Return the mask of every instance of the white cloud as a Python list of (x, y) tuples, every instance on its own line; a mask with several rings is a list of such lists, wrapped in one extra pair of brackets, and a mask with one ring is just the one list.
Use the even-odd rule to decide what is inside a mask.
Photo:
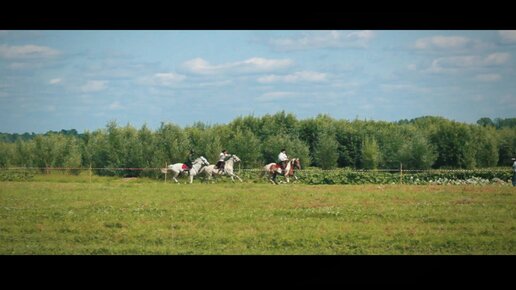
[(433, 61), (430, 68), (425, 71), (429, 72), (436, 73), (456, 72), (460, 70), (475, 68), (479, 68), (493, 66), (499, 66), (508, 64), (512, 57), (510, 53), (504, 53), (496, 52), (483, 57), (476, 55), (461, 56), (445, 57), (438, 58)]
[(289, 98), (294, 96), (295, 94), (292, 92), (276, 91), (278, 92), (270, 92), (263, 94), (255, 99), (257, 99), (259, 101), (264, 102), (275, 101)]
[(267, 83), (284, 82), (288, 83), (305, 82), (320, 82), (326, 80), (327, 74), (323, 73), (316, 72), (310, 71), (299, 71), (301, 72), (296, 72), (292, 74), (280, 76), (278, 75), (269, 75), (258, 78), (258, 82), (263, 83)]
[(55, 85), (61, 83), (62, 83), (62, 79), (60, 78), (53, 78), (55, 79), (51, 79), (49, 82), (49, 84)]
[(190, 60), (183, 63), (182, 66), (185, 69), (190, 72), (198, 73), (202, 74), (203, 73), (207, 73), (211, 70), (214, 70), (213, 66), (211, 66), (208, 62), (201, 58), (197, 58)]
[(15, 59), (37, 59), (54, 57), (59, 55), (60, 51), (45, 46), (29, 45), (16, 46), (0, 45), (0, 57), (6, 59), (14, 60)]
[(502, 30), (498, 31), (499, 35), (501, 38), (503, 43), (507, 43), (511, 44), (512, 43), (516, 43), (516, 30)]
[(373, 39), (375, 35), (375, 32), (370, 30), (361, 30), (363, 31), (358, 31), (352, 32), (346, 35), (345, 37), (346, 37), (350, 40), (369, 41)]
[(157, 84), (166, 86), (175, 84), (181, 82), (185, 80), (186, 76), (182, 75), (172, 72), (168, 73), (159, 73), (155, 74), (153, 79)]
[(292, 65), (293, 61), (289, 59), (268, 59), (256, 57), (242, 61), (213, 65), (201, 58), (197, 58), (187, 61), (182, 64), (182, 68), (188, 72), (198, 74), (214, 74), (237, 73), (248, 73), (267, 72), (285, 68)]
[(150, 76), (146, 76), (138, 79), (137, 82), (138, 83), (142, 85), (155, 86), (173, 86), (182, 83), (187, 77), (184, 75), (173, 72), (165, 72), (161, 73), (156, 73)]
[(489, 55), (484, 59), (485, 66), (486, 65), (502, 65), (508, 63), (511, 58), (511, 55), (508, 53), (493, 53)]
[(369, 43), (375, 36), (375, 32), (368, 30), (364, 30), (362, 31), (354, 31), (350, 32), (336, 31), (318, 31), (305, 33), (302, 35), (292, 37), (274, 38), (269, 40), (268, 44), (275, 49), (282, 51), (299, 50), (321, 48), (363, 48), (367, 47)]
[(121, 102), (116, 101), (112, 103), (107, 107), (111, 110), (119, 110), (125, 108), (119, 103)]
[(429, 88), (421, 87), (416, 85), (408, 84), (382, 84), (381, 86), (382, 90), (387, 92), (402, 91), (406, 92), (425, 93), (431, 93), (432, 90)]
[(221, 80), (223, 81), (218, 81), (206, 82), (200, 83), (196, 86), (201, 87), (221, 87), (229, 85), (233, 83), (233, 81), (231, 80)]
[(452, 68), (469, 67), (478, 66), (482, 65), (482, 58), (479, 56), (457, 56), (453, 57), (445, 57), (439, 58), (433, 61), (433, 67), (448, 68)]
[(82, 92), (96, 92), (101, 91), (106, 89), (106, 85), (107, 81), (106, 81), (92, 80), (94, 81), (89, 81), (80, 88)]
[(476, 75), (475, 79), (479, 81), (486, 82), (493, 82), (501, 80), (502, 78), (500, 74), (492, 73), (488, 74), (482, 74)]
[(407, 67), (408, 70), (415, 71), (417, 70), (417, 65), (412, 63), (413, 64), (408, 64)]
[(463, 48), (472, 42), (472, 40), (466, 37), (454, 36), (432, 36), (434, 37), (421, 38), (417, 40), (414, 46), (417, 49), (458, 49)]

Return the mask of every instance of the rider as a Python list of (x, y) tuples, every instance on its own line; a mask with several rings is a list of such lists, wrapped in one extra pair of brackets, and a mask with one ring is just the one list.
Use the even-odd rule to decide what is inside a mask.
[(188, 168), (188, 170), (192, 168), (192, 164), (195, 159), (194, 155), (195, 153), (193, 149), (191, 149), (188, 156), (187, 161), (184, 162), (184, 163)]
[(219, 171), (223, 173), (225, 168), (225, 162), (226, 158), (230, 156), (227, 152), (227, 151), (225, 148), (224, 151), (223, 149), (219, 155), (219, 159), (215, 166), (215, 168), (219, 169)]
[(284, 173), (288, 160), (288, 155), (287, 157), (286, 150), (282, 148), (278, 156), (278, 160), (283, 173)]

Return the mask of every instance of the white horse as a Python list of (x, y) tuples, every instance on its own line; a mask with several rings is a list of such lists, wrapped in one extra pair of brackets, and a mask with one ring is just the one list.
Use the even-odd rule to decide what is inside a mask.
[(237, 179), (241, 181), (239, 182), (243, 182), (241, 178), (234, 173), (234, 163), (239, 162), (241, 161), (239, 157), (233, 154), (225, 161), (224, 171), (215, 168), (215, 165), (210, 165), (202, 168), (200, 173), (204, 171), (207, 176), (209, 181), (215, 175), (226, 175), (230, 176), (232, 181), (235, 182), (234, 177), (239, 178)]
[(289, 177), (294, 177), (297, 181), (298, 179), (296, 175), (295, 177), (294, 170), (296, 168), (301, 169), (299, 158), (293, 158), (288, 161), (286, 165), (284, 173), (283, 173), (281, 168), (279, 164), (275, 163), (270, 163), (266, 165), (263, 169), (264, 175), (268, 174), (269, 176), (269, 181), (274, 184), (277, 184), (276, 179), (277, 174), (282, 175), (285, 177), (287, 183), (291, 182), (290, 181)]
[[(201, 156), (193, 161), (192, 164), (192, 168), (190, 168), (189, 173), (189, 184), (193, 183), (193, 177), (197, 175), (204, 167), (209, 165), (208, 161), (205, 157)], [(176, 177), (180, 174), (186, 171), (186, 166), (182, 163), (176, 163), (170, 165), (161, 172), (169, 170), (173, 172), (173, 177), (172, 177), (176, 183), (179, 183)]]

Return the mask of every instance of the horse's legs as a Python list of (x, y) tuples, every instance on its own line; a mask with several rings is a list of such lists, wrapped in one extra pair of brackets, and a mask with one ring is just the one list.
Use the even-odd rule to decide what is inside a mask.
[(278, 173), (274, 172), (271, 178), (272, 179), (270, 179), (273, 184), (279, 184), (276, 182), (276, 178), (277, 174)]
[(230, 172), (226, 171), (227, 174), (230, 174), (231, 177), (233, 182), (234, 182), (234, 177), (235, 177), (241, 182), (243, 182), (241, 178), (232, 171)]
[(263, 175), (267, 177), (267, 180), (271, 182), (272, 183), (273, 183), (272, 178), (272, 174), (268, 172), (267, 172)]
[(179, 172), (175, 172), (174, 170), (173, 180), (178, 184), (179, 182), (176, 178), (179, 174)]
[(243, 181), (238, 175), (234, 174), (232, 174), (236, 177), (237, 177), (240, 182), (244, 182)]
[(209, 175), (210, 177), (210, 181), (211, 179), (213, 184), (214, 183), (216, 182), (218, 177), (217, 178), (217, 173), (214, 171), (217, 169), (213, 169), (215, 170), (211, 171), (210, 175)]

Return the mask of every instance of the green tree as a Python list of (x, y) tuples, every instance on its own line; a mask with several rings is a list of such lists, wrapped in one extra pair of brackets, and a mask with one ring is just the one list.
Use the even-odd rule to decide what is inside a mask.
[(499, 155), (498, 166), (506, 166), (511, 164), (511, 158), (516, 157), (516, 130), (509, 128), (503, 128), (497, 131), (499, 143), (499, 150), (498, 148)]
[(471, 128), (473, 133), (476, 150), (475, 162), (477, 166), (482, 167), (492, 167), (497, 165), (499, 158), (499, 144), (498, 146), (499, 141), (494, 126), (484, 127), (480, 127), (476, 126)]
[(435, 146), (438, 156), (434, 166), (441, 167), (475, 168), (476, 144), (470, 129), (467, 125), (452, 121), (444, 120), (437, 125), (435, 130), (430, 135), (430, 142)]
[(356, 168), (360, 165), (361, 159), (361, 155), (362, 139), (361, 135), (357, 129), (348, 121), (341, 120), (336, 123), (336, 141), (339, 143), (337, 151), (338, 151), (339, 157), (337, 162), (339, 167), (349, 167)]
[(35, 147), (36, 143), (33, 139), (32, 140), (26, 141), (17, 140), (15, 143), (15, 150), (14, 155), (11, 159), (12, 164), (15, 164), (22, 167), (30, 167), (37, 166), (36, 161), (36, 151)]
[(484, 118), (480, 118), (477, 122), (478, 125), (486, 127), (484, 126), (490, 126), (494, 127), (495, 125), (493, 121), (490, 118), (486, 117), (482, 117)]
[(425, 137), (419, 134), (416, 134), (409, 139), (405, 139), (405, 143), (401, 147), (397, 155), (397, 160), (403, 164), (403, 168), (410, 169), (427, 169), (431, 168), (437, 157), (437, 154), (434, 148)]
[(339, 156), (337, 149), (339, 145), (335, 138), (335, 135), (330, 133), (326, 133), (319, 136), (319, 140), (317, 142), (315, 146), (315, 150), (314, 155), (317, 166), (321, 167), (323, 169), (331, 169), (336, 167)]
[[(85, 167), (102, 168), (108, 167), (110, 158), (108, 138), (106, 133), (99, 129), (93, 132), (86, 132), (84, 135), (84, 140), (82, 144), (82, 163)], [(99, 175), (109, 174), (109, 172), (102, 170), (95, 170), (94, 172)]]
[(329, 116), (324, 114), (320, 114), (315, 118), (303, 120), (299, 122), (299, 138), (303, 141), (309, 146), (310, 158), (312, 165), (316, 165), (317, 157), (315, 155), (317, 144), (319, 140), (323, 134), (335, 134), (335, 120)]
[(362, 164), (363, 168), (368, 169), (377, 169), (379, 164), (381, 160), (381, 154), (379, 146), (375, 138), (372, 138), (366, 137), (363, 142), (362, 149)]
[(158, 149), (159, 159), (169, 164), (184, 162), (188, 154), (188, 150), (192, 147), (185, 131), (178, 126), (173, 124), (167, 123), (161, 123), (161, 127), (157, 130), (156, 135), (157, 144), (159, 144)]
[(82, 164), (81, 141), (80, 139), (72, 136), (68, 137), (65, 137), (66, 141), (63, 154), (63, 161), (62, 166), (69, 168), (75, 168), (68, 171), (70, 173), (78, 175), (80, 172), (80, 168)]
[[(51, 134), (46, 136), (40, 135), (34, 138), (35, 146), (35, 160), (36, 166), (44, 168), (54, 167), (59, 166), (61, 162), (63, 150), (65, 143), (64, 137), (60, 136), (56, 134)], [(49, 171), (46, 172), (49, 173)]]
[(274, 135), (268, 137), (262, 144), (263, 165), (273, 162), (278, 162), (277, 158), (279, 153), (281, 149), (286, 149), (289, 158), (299, 158), (302, 166), (310, 166), (310, 159), (309, 148), (307, 144), (298, 138), (294, 136), (286, 135)]
[[(116, 122), (110, 122), (107, 126), (107, 167), (116, 168), (130, 168), (141, 167), (143, 164), (143, 156), (142, 145), (138, 139), (138, 134), (137, 130), (128, 124), (124, 127), (121, 128), (117, 126)], [(110, 171), (106, 170), (106, 174), (124, 176), (139, 176), (142, 172), (131, 170), (122, 170), (114, 169)]]
[(240, 166), (243, 168), (253, 168), (258, 167), (262, 164), (261, 145), (260, 139), (250, 130), (238, 130), (230, 134), (230, 135), (226, 141), (226, 148), (230, 154), (236, 154), (241, 160)]
[(1, 142), (0, 143), (0, 167), (4, 167), (5, 168), (10, 166), (12, 162), (11, 160), (13, 155), (14, 155), (15, 149), (15, 145), (11, 143)]

